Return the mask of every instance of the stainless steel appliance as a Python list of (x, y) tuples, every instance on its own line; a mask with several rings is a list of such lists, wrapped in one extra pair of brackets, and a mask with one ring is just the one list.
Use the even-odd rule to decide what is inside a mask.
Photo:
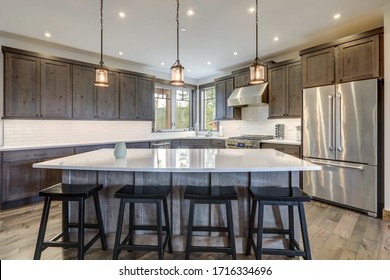
[(229, 139), (225, 140), (225, 147), (228, 148), (233, 148), (240, 149), (244, 148), (251, 149), (255, 149), (260, 148), (260, 141), (265, 140), (273, 139), (275, 137), (271, 135), (239, 135), (241, 136), (229, 137)]
[(314, 197), (356, 209), (367, 213), (372, 216), (378, 216), (380, 189), (378, 181), (382, 181), (378, 166), (379, 159), (378, 155), (380, 126), (379, 118), (378, 101), (382, 93), (381, 81), (376, 79), (366, 80), (305, 89), (303, 91), (302, 143), (303, 147), (303, 158), (321, 166), (323, 170), (314, 172), (303, 172), (303, 189), (309, 194)]

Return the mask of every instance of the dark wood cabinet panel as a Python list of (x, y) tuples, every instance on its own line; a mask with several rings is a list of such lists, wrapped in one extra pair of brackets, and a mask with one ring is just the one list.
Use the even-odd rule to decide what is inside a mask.
[(96, 87), (96, 94), (95, 98), (96, 102), (96, 110), (95, 117), (103, 119), (119, 119), (119, 73), (114, 72), (110, 71), (109, 74), (109, 87)]
[(235, 119), (241, 119), (241, 109), (236, 107), (231, 107), (227, 106), (227, 100), (234, 89), (234, 78), (226, 78), (228, 79), (219, 80), (215, 82), (216, 102), (216, 120)]
[(144, 148), (146, 149), (150, 147), (150, 142), (134, 142), (130, 143), (126, 143), (126, 147), (129, 148), (136, 148), (140, 149)]
[(73, 95), (73, 118), (82, 118), (89, 119), (94, 118), (95, 114), (95, 96), (95, 88), (94, 84), (95, 80), (95, 68), (89, 67), (74, 65), (73, 68), (73, 77), (72, 81)]
[(298, 60), (297, 62), (289, 63), (280, 66), (270, 67), (268, 71), (269, 83), (269, 117), (297, 117), (301, 116), (302, 107), (301, 102), (302, 89), (301, 68), (301, 64)]
[(261, 143), (260, 147), (263, 149), (273, 149), (286, 153), (290, 155), (295, 156), (300, 158), (301, 156), (301, 146), (297, 145), (285, 144), (265, 143)]
[(234, 74), (234, 82), (235, 88), (247, 86), (250, 84), (250, 73), (249, 68), (248, 70), (240, 72)]
[(302, 83), (304, 88), (318, 86), (333, 84), (335, 81), (335, 56), (334, 46), (328, 48), (320, 50), (305, 54), (302, 57)]
[(300, 117), (302, 113), (302, 85), (301, 62), (296, 62), (298, 63), (294, 63), (286, 65), (286, 91), (287, 89), (286, 101), (287, 105), (286, 112), (289, 117)]
[(133, 75), (124, 74), (120, 74), (120, 119), (135, 119), (137, 116), (137, 102), (138, 82), (138, 77)]
[(137, 108), (137, 117), (138, 119), (147, 120), (154, 120), (154, 90), (155, 88), (154, 83), (154, 79), (150, 78), (143, 77), (139, 77), (138, 80), (138, 85)]
[(380, 76), (380, 39), (379, 35), (369, 37), (365, 38), (342, 44), (337, 47), (337, 82), (343, 82), (365, 79), (375, 78)]
[(268, 70), (269, 84), (269, 117), (276, 117), (285, 116), (286, 112), (286, 69), (284, 65), (279, 67), (273, 68)]
[(72, 114), (72, 100), (71, 83), (71, 64), (55, 61), (41, 59), (41, 96), (40, 101), (41, 114), (40, 116), (48, 118), (52, 117), (59, 118), (71, 118)]
[(4, 73), (5, 81), (5, 117), (36, 117), (40, 111), (39, 105), (40, 91), (40, 68), (41, 66), (39, 58), (9, 53), (5, 53), (5, 69)]

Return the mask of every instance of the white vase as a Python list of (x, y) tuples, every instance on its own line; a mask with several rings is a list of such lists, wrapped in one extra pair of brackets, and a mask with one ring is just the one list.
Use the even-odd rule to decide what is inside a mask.
[(125, 142), (117, 142), (115, 145), (114, 154), (115, 158), (120, 159), (121, 159), (125, 158), (127, 154), (127, 150)]

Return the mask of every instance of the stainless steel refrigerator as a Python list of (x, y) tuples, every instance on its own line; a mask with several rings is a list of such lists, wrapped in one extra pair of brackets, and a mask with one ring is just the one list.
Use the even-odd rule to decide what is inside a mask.
[(302, 142), (304, 159), (322, 166), (321, 171), (303, 173), (303, 189), (310, 195), (316, 198), (331, 202), (365, 212), (372, 216), (378, 216), (378, 201), (379, 193), (378, 182), (380, 174), (378, 167), (378, 148), (382, 145), (378, 142), (381, 115), (378, 109), (378, 99), (381, 99), (381, 81), (376, 79), (366, 80), (305, 89), (303, 91)]

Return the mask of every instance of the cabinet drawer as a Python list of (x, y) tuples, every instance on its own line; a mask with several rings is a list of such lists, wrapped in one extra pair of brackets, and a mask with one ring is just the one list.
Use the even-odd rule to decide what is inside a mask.
[(300, 155), (300, 146), (296, 145), (281, 144), (265, 143), (261, 143), (261, 148), (266, 149), (273, 149), (295, 156), (299, 157)]
[(209, 139), (183, 139), (185, 140), (181, 140), (181, 146), (210, 146), (211, 142), (211, 140)]
[(211, 140), (211, 144), (213, 148), (225, 148), (225, 140)]
[(174, 148), (180, 148), (180, 140), (172, 140), (171, 143), (171, 147)]
[(41, 159), (62, 157), (74, 154), (74, 150), (73, 147), (66, 147), (68, 148), (42, 149), (27, 150), (15, 151), (9, 151), (3, 152), (3, 162), (9, 162), (25, 160)]
[(136, 142), (134, 143), (126, 143), (126, 147), (129, 148), (149, 148), (150, 143), (148, 142)]

